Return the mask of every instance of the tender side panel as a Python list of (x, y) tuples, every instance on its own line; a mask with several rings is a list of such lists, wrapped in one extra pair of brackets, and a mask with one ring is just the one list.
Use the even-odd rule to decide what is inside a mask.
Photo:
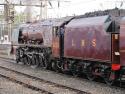
[(79, 58), (82, 59), (86, 60), (103, 61), (111, 62), (111, 35), (106, 32), (104, 28), (104, 23), (106, 19), (106, 16), (104, 16), (102, 17), (84, 18), (76, 19), (72, 20), (66, 27), (65, 35), (64, 40), (64, 57), (74, 58), (79, 59)]
[(124, 17), (121, 22), (120, 27), (120, 61), (122, 66), (125, 66), (125, 17)]

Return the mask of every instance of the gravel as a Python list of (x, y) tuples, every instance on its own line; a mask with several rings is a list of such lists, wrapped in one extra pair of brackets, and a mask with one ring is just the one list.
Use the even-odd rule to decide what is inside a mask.
[(34, 79), (28, 77), (21, 74), (18, 74), (14, 72), (3, 69), (0, 68), (0, 74), (1, 74), (5, 76), (9, 77), (13, 79), (17, 79), (16, 80), (27, 84), (41, 89), (44, 90), (45, 90), (54, 94), (76, 94), (79, 92), (74, 92), (74, 91), (62, 88), (59, 87), (47, 82), (41, 81)]
[(0, 94), (40, 94), (40, 92), (31, 90), (31, 89), (26, 88), (21, 85), (14, 83), (1, 77), (0, 78)]
[(64, 85), (77, 89), (87, 92), (89, 92), (93, 94), (125, 94), (125, 90), (123, 89), (118, 88), (114, 87), (107, 86), (107, 85), (102, 83), (92, 82), (88, 80), (79, 78), (75, 78), (71, 76), (65, 75), (60, 73), (56, 73), (51, 71), (38, 69), (37, 67), (37, 69), (33, 69), (30, 67), (26, 66), (13, 63), (6, 62), (4, 61), (0, 61), (0, 66), (8, 67), (14, 70), (19, 70), (17, 71), (21, 72), (31, 75), (44, 79), (50, 81), (60, 84)]

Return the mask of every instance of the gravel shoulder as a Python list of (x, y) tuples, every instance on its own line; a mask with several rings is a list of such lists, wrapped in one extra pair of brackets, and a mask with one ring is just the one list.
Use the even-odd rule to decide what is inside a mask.
[(14, 83), (5, 79), (1, 77), (0, 78), (0, 94), (42, 94), (40, 92), (31, 90), (31, 89), (26, 88), (21, 85)]
[[(35, 87), (39, 89), (39, 92), (41, 89), (42, 92), (46, 92), (46, 94), (50, 93), (53, 94), (78, 94), (78, 92), (65, 88), (60, 87), (53, 84), (45, 81), (41, 81), (34, 78), (26, 77), (28, 76), (19, 73), (13, 72), (15, 71), (11, 71), (1, 68), (0, 69), (0, 75), (3, 75), (10, 78), (10, 79), (14, 79), (15, 80), (23, 83), (25, 84), (20, 84), (24, 86), (27, 85)], [(87, 94), (83, 92), (82, 94)], [(28, 88), (27, 86), (26, 88)]]
[(19, 70), (17, 71), (21, 72), (34, 76), (50, 81), (52, 81), (52, 82), (64, 85), (77, 89), (87, 92), (89, 92), (93, 94), (125, 94), (125, 90), (123, 89), (121, 89), (113, 87), (108, 86), (104, 84), (93, 82), (89, 81), (85, 79), (77, 78), (75, 78), (71, 76), (61, 74), (50, 71), (38, 69), (33, 69), (30, 67), (29, 67), (22, 65), (16, 64), (11, 62), (11, 63), (3, 61), (0, 60), (0, 66), (2, 66), (10, 68), (14, 70)]

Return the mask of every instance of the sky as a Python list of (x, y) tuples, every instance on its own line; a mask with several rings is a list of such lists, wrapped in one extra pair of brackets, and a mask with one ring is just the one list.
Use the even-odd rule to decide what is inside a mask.
[[(116, 7), (120, 8), (125, 9), (125, 0), (59, 0), (62, 1), (61, 3), (60, 1), (60, 6), (58, 9), (58, 2), (54, 1), (51, 1), (53, 9), (52, 7), (52, 9), (48, 9), (48, 17), (62, 17), (66, 16), (79, 15), (83, 14), (87, 12), (91, 12), (100, 10), (111, 9)], [(32, 7), (32, 12), (34, 16), (39, 15), (40, 9), (35, 7), (33, 9)], [(26, 7), (15, 7), (15, 10), (19, 13), (23, 12), (25, 8)], [(122, 6), (119, 5), (121, 5), (121, 1), (123, 1), (124, 2)], [(46, 7), (51, 8), (49, 4), (48, 5), (48, 6)], [(63, 2), (64, 1), (69, 1), (67, 2)], [(9, 1), (13, 1), (15, 0), (11, 0)], [(17, 2), (17, 0), (14, 1)], [(26, 0), (22, 0), (24, 1)], [(32, 0), (34, 1), (36, 0)], [(1, 1), (3, 0), (0, 0)]]
[[(60, 7), (60, 12), (58, 12), (62, 15), (75, 15), (73, 14), (78, 15), (79, 15), (83, 14), (87, 12), (90, 12), (100, 10), (110, 9), (115, 8), (116, 5), (118, 8), (125, 8), (124, 2), (123, 5), (124, 6), (120, 7), (121, 3), (122, 2), (118, 2), (122, 0), (71, 0), (71, 3), (70, 1), (68, 5), (68, 2), (66, 6), (66, 3), (64, 6), (66, 7), (61, 6), (63, 7)], [(65, 12), (62, 12), (63, 11)]]

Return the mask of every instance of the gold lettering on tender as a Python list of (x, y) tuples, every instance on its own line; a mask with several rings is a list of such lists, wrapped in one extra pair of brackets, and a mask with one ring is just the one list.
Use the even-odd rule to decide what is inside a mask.
[(85, 40), (81, 40), (81, 46), (84, 47), (85, 45)]
[(96, 47), (96, 39), (93, 39), (92, 42), (92, 46), (95, 47)]

